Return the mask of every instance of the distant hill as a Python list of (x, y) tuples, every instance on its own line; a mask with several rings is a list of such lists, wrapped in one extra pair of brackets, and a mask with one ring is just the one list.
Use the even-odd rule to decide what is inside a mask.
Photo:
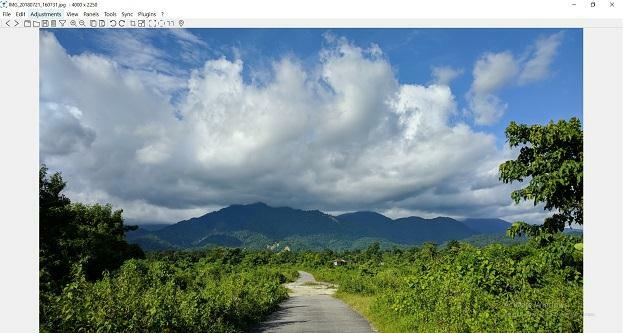
[(511, 225), (511, 223), (500, 219), (494, 218), (468, 218), (461, 221), (464, 225), (478, 233), (487, 234), (499, 234), (504, 235), (506, 231)]
[(139, 229), (143, 229), (149, 231), (155, 231), (164, 228), (168, 226), (168, 224), (163, 224), (143, 223), (138, 223)]
[(154, 231), (156, 231), (164, 228), (168, 226), (167, 224), (137, 224), (138, 228), (135, 230), (127, 232), (127, 236), (130, 238), (138, 238), (146, 235)]
[(488, 245), (497, 243), (505, 245), (511, 245), (523, 243), (528, 241), (528, 237), (524, 236), (512, 238), (504, 234), (493, 233), (491, 234), (478, 234), (459, 240), (462, 242), (468, 243), (477, 247), (483, 247)]
[(379, 213), (364, 211), (333, 216), (317, 210), (308, 211), (286, 207), (271, 207), (261, 202), (247, 205), (232, 205), (196, 218), (186, 220), (155, 230), (148, 230), (143, 227), (127, 234), (127, 240), (149, 250), (196, 248), (210, 246), (246, 247), (251, 248), (281, 247), (288, 246), (293, 249), (351, 249), (365, 247), (373, 242), (377, 242), (386, 247), (412, 245), (418, 245), (428, 242), (441, 243), (451, 240), (461, 240), (475, 235), (499, 233), (503, 234), (510, 223), (497, 219), (469, 219), (461, 221), (446, 217), (428, 219), (412, 216), (394, 220)]

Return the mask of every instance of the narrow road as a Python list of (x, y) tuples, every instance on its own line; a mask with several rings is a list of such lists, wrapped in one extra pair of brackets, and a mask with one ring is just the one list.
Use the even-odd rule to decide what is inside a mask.
[(280, 309), (273, 313), (257, 328), (252, 332), (281, 332), (285, 333), (302, 332), (317, 332), (330, 333), (335, 332), (370, 333), (374, 332), (368, 322), (360, 315), (343, 302), (331, 296), (336, 292), (335, 287), (327, 283), (317, 282), (313, 276), (307, 272), (299, 271), (299, 278), (294, 282), (286, 285), (290, 290), (290, 297), (280, 305)]

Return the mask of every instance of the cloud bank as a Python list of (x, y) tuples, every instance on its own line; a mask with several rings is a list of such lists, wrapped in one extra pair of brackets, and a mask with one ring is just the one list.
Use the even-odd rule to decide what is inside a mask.
[[(497, 166), (513, 154), (497, 144), (495, 136), (475, 130), (460, 120), (458, 103), (448, 83), (462, 72), (451, 68), (435, 70), (433, 84), (400, 84), (392, 66), (377, 46), (360, 47), (343, 38), (333, 37), (320, 52), (315, 66), (306, 66), (292, 55), (272, 62), (265, 78), (258, 83), (244, 81), (245, 66), (242, 59), (213, 58), (187, 73), (170, 70), (167, 55), (152, 47), (135, 58), (125, 59), (128, 51), (105, 55), (89, 53), (70, 55), (50, 32), (44, 31), (40, 39), (41, 99), (40, 122), (40, 159), (53, 170), (61, 170), (68, 181), (70, 198), (86, 202), (109, 202), (124, 209), (128, 220), (151, 222), (172, 222), (201, 214), (228, 204), (261, 201), (276, 205), (339, 211), (371, 209), (395, 215), (408, 212), (425, 215), (516, 217), (540, 215), (540, 209), (527, 205), (513, 206), (509, 196), (512, 187), (498, 183)], [(525, 62), (516, 60), (510, 53), (484, 54), (477, 62), (473, 71), (474, 82), (467, 97), (476, 122), (489, 123), (502, 115), (506, 106), (494, 93), (515, 79), (527, 84), (548, 74), (548, 64), (556, 48), (551, 39), (540, 41)], [(183, 31), (172, 34), (188, 49), (204, 42)], [(134, 39), (129, 46), (119, 45), (119, 51), (140, 45), (140, 36), (127, 35), (119, 43)]]

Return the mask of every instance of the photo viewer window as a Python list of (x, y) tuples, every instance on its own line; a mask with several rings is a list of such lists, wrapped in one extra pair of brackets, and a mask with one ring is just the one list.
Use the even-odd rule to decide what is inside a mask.
[[(210, 5), (181, 2), (0, 2), (2, 126), (5, 221), (3, 299), (3, 331), (82, 332), (634, 332), (631, 302), (637, 287), (623, 281), (623, 244), (626, 259), (635, 248), (634, 230), (623, 211), (623, 132), (626, 151), (634, 131), (623, 130), (623, 90), (635, 63), (622, 61), (632, 5), (622, 1), (544, 1), (526, 4), (506, 1), (427, 3), (373, 1), (367, 8), (333, 1), (304, 4), (289, 0)], [(624, 203), (632, 202), (626, 191), (636, 176), (624, 174)], [(625, 125), (634, 121), (625, 112)]]

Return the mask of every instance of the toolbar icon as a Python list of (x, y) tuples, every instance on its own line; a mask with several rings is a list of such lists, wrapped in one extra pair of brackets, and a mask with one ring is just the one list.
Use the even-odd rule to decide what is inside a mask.
[(41, 26), (44, 27), (49, 27), (49, 22), (48, 20), (44, 20), (41, 22)]
[(66, 22), (66, 20), (59, 20), (60, 26), (63, 27), (65, 26)]

